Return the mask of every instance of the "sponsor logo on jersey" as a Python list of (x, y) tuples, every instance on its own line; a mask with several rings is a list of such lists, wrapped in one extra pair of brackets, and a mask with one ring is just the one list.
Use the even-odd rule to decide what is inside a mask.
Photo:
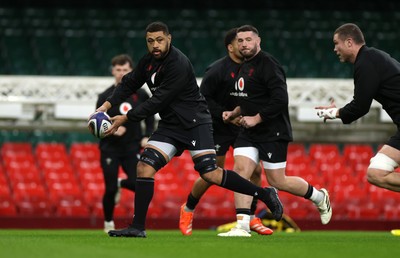
[(248, 95), (245, 91), (244, 93), (245, 82), (243, 77), (241, 77), (236, 81), (235, 86), (235, 92), (231, 92), (230, 95), (236, 97), (248, 97)]

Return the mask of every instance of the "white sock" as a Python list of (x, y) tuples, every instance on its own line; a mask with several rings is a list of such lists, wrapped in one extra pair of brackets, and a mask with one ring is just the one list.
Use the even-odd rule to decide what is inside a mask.
[(250, 215), (242, 214), (237, 214), (237, 227), (244, 230), (248, 232), (250, 232), (250, 226), (249, 228), (250, 219)]
[(104, 221), (104, 225), (106, 226), (110, 226), (115, 227), (114, 221), (112, 220), (110, 221)]
[(254, 219), (256, 217), (253, 213), (253, 215), (250, 215), (250, 221)]
[(310, 199), (312, 202), (318, 205), (320, 203), (321, 203), (325, 196), (323, 192), (318, 190), (314, 187), (313, 186), (313, 191), (311, 196)]

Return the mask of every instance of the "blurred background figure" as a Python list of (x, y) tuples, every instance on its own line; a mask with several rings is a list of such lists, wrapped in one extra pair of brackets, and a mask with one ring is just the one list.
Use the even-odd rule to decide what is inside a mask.
[[(128, 120), (124, 125), (120, 126), (118, 130), (114, 135), (101, 139), (99, 145), (101, 153), (101, 165), (104, 177), (105, 189), (103, 197), (104, 230), (107, 234), (109, 230), (115, 230), (115, 225), (113, 216), (115, 205), (119, 202), (121, 194), (120, 189), (125, 188), (135, 192), (136, 171), (136, 167), (141, 148), (146, 144), (147, 140), (154, 128), (154, 117), (150, 116), (145, 121), (145, 129), (143, 130), (140, 122), (133, 122)], [(121, 81), (122, 77), (133, 70), (133, 62), (130, 56), (123, 54), (114, 57), (111, 61), (112, 68), (111, 72), (115, 79), (114, 84), (109, 87), (103, 92), (99, 94), (96, 106), (98, 108), (110, 96)], [(107, 110), (110, 116), (125, 114), (131, 109), (150, 97), (144, 89), (140, 89), (119, 105)], [(123, 179), (118, 177), (120, 166), (127, 177)]]

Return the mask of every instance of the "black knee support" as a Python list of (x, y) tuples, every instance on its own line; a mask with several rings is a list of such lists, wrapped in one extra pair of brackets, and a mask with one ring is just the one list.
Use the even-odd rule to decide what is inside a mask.
[(195, 170), (202, 174), (213, 171), (214, 170), (218, 168), (216, 162), (216, 154), (207, 154), (196, 158), (193, 161)]
[(140, 161), (141, 161), (151, 166), (157, 171), (159, 170), (167, 164), (167, 162), (162, 154), (158, 151), (152, 148), (145, 148), (143, 152), (140, 157)]

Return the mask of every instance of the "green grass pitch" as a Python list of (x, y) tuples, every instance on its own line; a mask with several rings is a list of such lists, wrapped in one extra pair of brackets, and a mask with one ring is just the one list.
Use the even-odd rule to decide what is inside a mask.
[(260, 236), (253, 233), (251, 238), (228, 238), (218, 237), (216, 231), (208, 230), (195, 230), (191, 237), (183, 237), (178, 230), (147, 230), (148, 238), (111, 238), (100, 230), (11, 230), (0, 229), (0, 257), (23, 258), (50, 257), (54, 258), (109, 257), (161, 258), (166, 257), (177, 258), (181, 257), (190, 258), (220, 258), (225, 257), (256, 258), (260, 257), (277, 258), (285, 257), (308, 258), (314, 257), (323, 258), (343, 258), (348, 257), (355, 258), (400, 257), (400, 237), (393, 236), (388, 232), (364, 231), (306, 231), (295, 233), (286, 233), (276, 232), (271, 236)]

